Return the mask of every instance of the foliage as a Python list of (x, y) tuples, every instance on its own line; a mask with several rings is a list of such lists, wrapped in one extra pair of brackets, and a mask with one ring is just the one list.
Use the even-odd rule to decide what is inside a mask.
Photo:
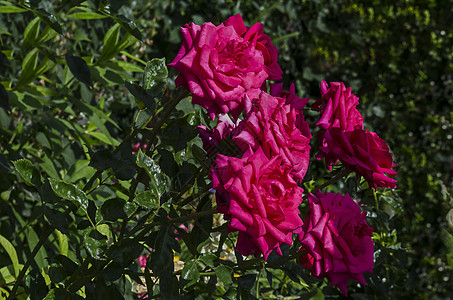
[[(416, 297), (423, 299), (453, 297), (449, 283), (453, 275), (452, 236), (446, 225), (445, 216), (453, 204), (451, 196), (453, 171), (452, 157), (453, 119), (452, 112), (453, 34), (449, 29), (452, 1), (398, 1), (391, 3), (360, 1), (276, 1), (261, 5), (256, 1), (104, 1), (22, 1), (0, 1), (0, 212), (0, 295), (13, 293), (20, 299), (100, 298), (132, 299), (143, 290), (150, 290), (156, 296), (197, 298), (274, 298), (281, 296), (319, 299), (340, 297), (339, 291), (312, 277), (289, 258), (295, 258), (295, 248), (283, 248), (283, 259), (271, 254), (266, 264), (260, 259), (244, 258), (234, 250), (235, 236), (229, 235), (215, 211), (207, 174), (210, 163), (195, 130), (196, 125), (211, 125), (199, 107), (193, 106), (187, 94), (174, 88), (175, 71), (166, 69), (166, 63), (173, 59), (180, 44), (179, 27), (191, 21), (217, 24), (239, 11), (248, 23), (261, 22), (280, 51), (279, 62), (284, 71), (285, 85), (295, 81), (298, 95), (319, 99), (319, 83), (322, 79), (348, 82), (360, 99), (360, 108), (368, 128), (376, 129), (392, 148), (398, 165), (398, 191), (358, 190), (355, 177), (351, 176), (328, 187), (331, 192), (346, 191), (360, 199), (370, 212), (368, 222), (374, 229), (376, 264), (374, 272), (367, 277), (368, 287), (349, 284), (351, 298)], [(309, 192), (336, 174), (326, 172), (323, 164), (313, 160), (303, 188)], [(135, 258), (148, 253), (149, 258), (144, 272)], [(142, 149), (132, 149), (139, 142)], [(316, 119), (308, 112), (312, 124)]]

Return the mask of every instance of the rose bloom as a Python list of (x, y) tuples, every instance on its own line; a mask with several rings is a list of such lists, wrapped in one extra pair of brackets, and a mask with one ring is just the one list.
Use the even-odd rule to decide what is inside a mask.
[(136, 154), (140, 149), (144, 151), (146, 150), (147, 146), (147, 145), (148, 144), (139, 142), (135, 144), (134, 143), (132, 150), (132, 154)]
[(237, 15), (226, 20), (224, 24), (216, 26), (209, 22), (201, 25), (187, 24), (181, 28), (183, 39), (183, 44), (174, 60), (169, 65), (177, 69), (180, 73), (175, 82), (177, 86), (182, 86), (192, 92), (192, 101), (206, 108), (210, 117), (214, 119), (217, 114), (230, 112), (235, 120), (244, 110), (248, 112), (251, 108), (251, 100), (259, 94), (261, 86), (266, 79), (280, 80), (282, 72), (277, 63), (277, 56), (278, 52), (268, 36), (263, 33), (262, 25), (258, 23), (249, 28), (245, 26), (241, 16)]
[(319, 147), (320, 151), (316, 157), (320, 159), (325, 156), (326, 158), (326, 163), (330, 169), (339, 159), (345, 167), (364, 177), (368, 182), (370, 186), (375, 188), (380, 187), (396, 188), (396, 180), (391, 178), (398, 173), (391, 168), (397, 166), (393, 162), (392, 155), (389, 151), (389, 148), (385, 141), (380, 138), (376, 133), (365, 130), (357, 129), (350, 132), (344, 132), (337, 128), (332, 128), (325, 132), (323, 144)]
[(304, 120), (302, 112), (294, 107), (298, 107), (297, 101), (293, 101), (292, 104), (285, 104), (286, 99), (272, 96), (263, 91), (253, 110), (248, 114), (246, 119), (240, 122), (232, 139), (244, 153), (249, 148), (255, 150), (261, 147), (268, 158), (278, 155), (282, 157), (282, 163), (290, 168), (292, 174), (297, 181), (301, 182), (308, 169), (310, 148), (309, 144), (311, 137), (307, 122)]
[(313, 109), (321, 111), (322, 115), (319, 121), (316, 125), (320, 127), (321, 129), (326, 130), (332, 127), (337, 127), (344, 131), (351, 131), (357, 128), (363, 129), (363, 117), (356, 108), (359, 98), (351, 93), (351, 89), (350, 87), (346, 89), (344, 83), (340, 82), (330, 82), (331, 86), (330, 89), (325, 81), (321, 81), (321, 90), (322, 98), (316, 101), (312, 106)]
[(308, 254), (299, 261), (303, 266), (310, 269), (313, 276), (320, 278), (326, 277), (333, 285), (337, 285), (343, 293), (347, 296), (347, 283), (349, 279), (356, 280), (362, 284), (366, 285), (363, 275), (364, 272), (372, 273), (374, 251), (372, 237), (373, 229), (367, 224), (365, 219), (366, 215), (348, 194), (344, 195), (333, 193), (323, 193), (319, 191), (316, 195), (308, 193), (309, 211), (302, 227), (302, 233), (298, 236), (303, 248)]
[(262, 149), (258, 148), (256, 152), (248, 151), (240, 158), (230, 157), (219, 154), (214, 161), (214, 165), (211, 170), (211, 176), (213, 183), (213, 187), (216, 191), (217, 211), (225, 214), (225, 218), (229, 220), (228, 229), (231, 232), (239, 231), (236, 249), (244, 256), (252, 254), (257, 257), (261, 252), (266, 260), (273, 249), (281, 256), (281, 251), (279, 247), (280, 243), (292, 244), (292, 232), (301, 226), (303, 222), (300, 217), (298, 207), (302, 200), (303, 189), (299, 187), (290, 174), (290, 170), (287, 165), (283, 165), (281, 156), (275, 156), (271, 159), (267, 158)]

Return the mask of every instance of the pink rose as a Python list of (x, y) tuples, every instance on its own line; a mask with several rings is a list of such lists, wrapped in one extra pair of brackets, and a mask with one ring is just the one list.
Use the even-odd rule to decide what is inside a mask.
[(307, 122), (304, 120), (302, 112), (296, 109), (298, 105), (296, 100), (289, 104), (285, 104), (285, 99), (271, 96), (263, 91), (253, 110), (248, 114), (246, 119), (240, 122), (232, 139), (244, 153), (249, 147), (254, 151), (259, 148), (263, 149), (265, 155), (269, 158), (279, 155), (282, 159), (282, 163), (290, 168), (292, 176), (300, 183), (307, 171), (309, 163), (309, 154), (310, 148), (309, 144), (311, 137)]
[(368, 181), (370, 186), (375, 188), (380, 187), (396, 188), (396, 180), (388, 177), (385, 174), (392, 177), (398, 173), (391, 168), (397, 166), (393, 162), (392, 155), (389, 151), (389, 148), (385, 141), (380, 138), (376, 133), (365, 130), (357, 129), (350, 132), (344, 132), (337, 128), (332, 128), (324, 133), (325, 140), (320, 147), (320, 151), (317, 155), (318, 159), (326, 156), (326, 163), (329, 167), (334, 164), (339, 159), (346, 168), (362, 176)]
[(224, 24), (216, 26), (211, 23), (205, 23), (200, 26), (190, 23), (181, 28), (183, 37), (183, 44), (174, 60), (169, 65), (175, 67), (180, 73), (175, 82), (177, 86), (182, 86), (191, 92), (193, 102), (206, 108), (212, 120), (219, 113), (231, 113), (235, 120), (245, 109), (247, 113), (251, 108), (251, 99), (257, 97), (260, 92), (259, 88), (269, 76), (276, 77), (276, 62), (273, 47), (268, 36), (263, 34), (258, 24), (249, 29), (244, 24), (239, 14), (227, 20)]
[(309, 98), (301, 98), (295, 95), (295, 87), (293, 82), (291, 85), (289, 91), (283, 91), (283, 83), (276, 83), (274, 84), (270, 84), (270, 94), (273, 96), (283, 98), (285, 99), (285, 103), (291, 105), (291, 107), (299, 111), (296, 123), (296, 127), (300, 129), (303, 135), (311, 138), (311, 134), (309, 128), (308, 123), (304, 120), (303, 109), (309, 101)]
[(271, 40), (269, 36), (263, 33), (263, 25), (260, 23), (255, 23), (251, 28), (247, 27), (244, 23), (241, 15), (238, 14), (229, 18), (224, 22), (225, 26), (233, 26), (238, 34), (242, 37), (247, 41), (251, 42), (256, 43), (256, 49), (262, 52), (266, 71), (269, 76), (268, 80), (273, 80), (277, 81), (282, 79), (282, 75), (283, 73), (277, 62), (277, 57), (279, 52), (276, 48), (271, 42)]
[(373, 258), (374, 252), (372, 237), (373, 229), (365, 222), (366, 212), (362, 212), (357, 203), (354, 202), (350, 196), (332, 193), (322, 193), (318, 191), (316, 195), (308, 194), (309, 206), (309, 212), (305, 220), (299, 239), (304, 249), (309, 254), (300, 262), (304, 266), (310, 268), (313, 276), (320, 278), (327, 277), (332, 284), (338, 286), (345, 296), (347, 293), (347, 283), (349, 279), (358, 280), (361, 284), (366, 285), (363, 275), (364, 272), (371, 273), (374, 262)]
[(203, 143), (203, 147), (207, 153), (210, 157), (214, 156), (217, 152), (217, 148), (221, 141), (230, 136), (233, 130), (236, 126), (236, 124), (232, 122), (228, 115), (223, 115), (219, 115), (217, 126), (210, 130), (206, 126), (202, 125), (198, 126), (197, 127), (198, 132)]
[(344, 131), (351, 131), (357, 128), (363, 129), (363, 117), (356, 108), (359, 98), (351, 93), (351, 89), (350, 87), (346, 89), (344, 83), (340, 82), (331, 82), (331, 87), (328, 89), (328, 85), (325, 81), (321, 81), (321, 90), (322, 98), (316, 101), (312, 106), (313, 109), (320, 110), (322, 114), (321, 118), (317, 124), (321, 129), (326, 130), (332, 127), (337, 127)]
[(292, 244), (292, 232), (303, 224), (300, 218), (298, 207), (302, 200), (303, 189), (299, 187), (290, 174), (290, 170), (286, 165), (282, 165), (282, 160), (280, 156), (275, 156), (271, 159), (267, 158), (262, 149), (258, 148), (256, 152), (249, 151), (240, 158), (230, 157), (219, 154), (214, 161), (214, 166), (211, 170), (211, 176), (213, 183), (213, 188), (216, 189), (217, 211), (224, 213), (229, 221), (228, 228), (230, 232), (239, 231), (237, 250), (243, 255), (253, 254), (257, 256), (262, 252), (266, 260), (273, 249), (281, 256), (280, 243)]
[(139, 263), (140, 267), (141, 268), (145, 268), (146, 266), (147, 261), (148, 257), (148, 255), (140, 255), (137, 259)]
[(148, 144), (139, 142), (135, 144), (134, 143), (132, 150), (132, 154), (138, 153), (137, 152), (141, 149), (143, 151), (145, 151), (147, 147), (147, 145)]

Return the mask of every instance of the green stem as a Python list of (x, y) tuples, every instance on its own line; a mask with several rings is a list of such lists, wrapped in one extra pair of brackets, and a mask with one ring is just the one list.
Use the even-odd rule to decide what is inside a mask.
[(210, 210), (202, 211), (193, 213), (189, 215), (179, 217), (169, 220), (169, 223), (181, 223), (185, 221), (190, 220), (196, 219), (207, 215), (212, 215), (217, 213), (216, 209), (212, 209)]
[(317, 192), (315, 191), (321, 190), (326, 187), (346, 176), (351, 173), (351, 171), (346, 169), (345, 169), (329, 180), (328, 181), (324, 183), (316, 189), (313, 191)]
[(281, 265), (285, 263), (301, 256), (305, 254), (305, 252), (303, 251), (290, 255), (285, 257), (283, 257), (271, 263), (266, 264), (266, 267), (270, 268), (274, 268)]
[(40, 239), (38, 243), (33, 250), (31, 254), (28, 258), (26, 262), (18, 276), (11, 292), (8, 298), (6, 299), (10, 300), (15, 299), (15, 296), (20, 284), (22, 281), (28, 269), (33, 261), (38, 252), (45, 242), (55, 229), (55, 227), (51, 225)]
[(169, 102), (166, 106), (164, 110), (164, 112), (160, 117), (159, 115), (160, 120), (152, 130), (149, 137), (147, 148), (145, 153), (148, 155), (150, 152), (151, 147), (156, 137), (158, 132), (165, 123), (170, 114), (180, 101), (189, 95), (189, 92), (184, 92), (178, 97)]

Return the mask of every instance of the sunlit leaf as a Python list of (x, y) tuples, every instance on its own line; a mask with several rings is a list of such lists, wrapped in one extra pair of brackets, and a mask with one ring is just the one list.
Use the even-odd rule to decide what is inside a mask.
[(80, 208), (86, 213), (88, 208), (88, 201), (87, 197), (83, 191), (73, 184), (62, 181), (57, 179), (49, 178), (49, 182), (55, 194), (64, 199), (70, 201)]

